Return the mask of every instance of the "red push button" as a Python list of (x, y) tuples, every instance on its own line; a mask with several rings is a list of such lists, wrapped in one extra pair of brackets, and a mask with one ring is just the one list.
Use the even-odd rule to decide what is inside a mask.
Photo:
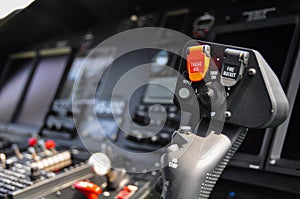
[(51, 140), (47, 140), (45, 144), (46, 149), (51, 150), (51, 149), (55, 149), (56, 145), (55, 141)]
[(205, 51), (204, 45), (198, 45), (200, 46), (195, 46), (191, 47), (188, 49), (187, 60), (187, 68), (189, 76), (189, 79), (193, 82), (198, 82), (204, 79), (205, 76), (208, 70), (210, 62), (210, 59)]
[(34, 147), (37, 143), (37, 139), (33, 137), (28, 139), (28, 144), (30, 147)]

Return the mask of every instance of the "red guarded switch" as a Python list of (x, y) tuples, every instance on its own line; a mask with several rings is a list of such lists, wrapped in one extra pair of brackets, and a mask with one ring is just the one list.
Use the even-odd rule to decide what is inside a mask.
[(33, 137), (28, 139), (28, 144), (30, 147), (34, 147), (37, 143), (38, 141), (36, 140), (38, 139)]
[(195, 46), (189, 47), (187, 57), (187, 67), (189, 78), (192, 82), (198, 82), (204, 79), (205, 76), (208, 70), (210, 62), (210, 57), (209, 53), (210, 48), (206, 45), (198, 45), (200, 46)]
[(78, 190), (82, 192), (87, 198), (88, 199), (98, 199), (98, 196), (102, 193), (102, 189), (97, 185), (91, 182), (85, 181), (79, 181), (75, 183), (74, 184), (73, 186)]

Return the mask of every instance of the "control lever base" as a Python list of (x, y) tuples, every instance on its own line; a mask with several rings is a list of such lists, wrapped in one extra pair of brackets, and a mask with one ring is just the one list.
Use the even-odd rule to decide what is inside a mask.
[(162, 172), (162, 191), (161, 198), (164, 199), (197, 198), (201, 199), (208, 198), (216, 182), (229, 161), (242, 142), (246, 134), (246, 129), (241, 127), (225, 126), (224, 133), (220, 134), (211, 133), (204, 138), (181, 129), (174, 133), (172, 144), (167, 150), (167, 153), (164, 154), (161, 159), (161, 164), (163, 165)]

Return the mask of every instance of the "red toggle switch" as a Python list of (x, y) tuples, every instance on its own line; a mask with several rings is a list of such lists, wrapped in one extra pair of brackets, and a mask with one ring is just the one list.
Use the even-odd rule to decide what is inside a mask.
[(80, 182), (76, 182), (74, 185), (75, 188), (83, 193), (87, 198), (88, 199), (98, 199), (98, 194), (99, 196), (102, 192), (102, 189), (97, 185), (91, 182), (85, 181), (78, 181)]
[(131, 198), (131, 197), (138, 189), (138, 187), (131, 185), (127, 185), (129, 186), (124, 186), (122, 190), (114, 197), (117, 199), (127, 199)]
[(55, 149), (56, 145), (55, 141), (51, 140), (47, 140), (45, 144), (46, 149), (51, 150), (51, 149)]
[(30, 147), (34, 147), (37, 143), (38, 142), (36, 138), (33, 137), (28, 139), (28, 144)]
[(208, 46), (204, 45), (198, 45), (200, 46), (195, 46), (189, 47), (187, 57), (187, 67), (189, 78), (192, 82), (198, 82), (204, 79), (205, 76), (208, 70), (210, 62), (209, 51), (210, 48)]

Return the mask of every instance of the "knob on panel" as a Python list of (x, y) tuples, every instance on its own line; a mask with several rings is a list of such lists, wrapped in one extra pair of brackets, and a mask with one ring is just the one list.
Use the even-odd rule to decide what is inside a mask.
[(111, 162), (109, 158), (106, 154), (98, 152), (93, 154), (92, 154), (89, 159), (88, 162), (92, 167), (94, 171), (97, 175), (102, 176), (106, 175), (110, 170), (111, 166)]

